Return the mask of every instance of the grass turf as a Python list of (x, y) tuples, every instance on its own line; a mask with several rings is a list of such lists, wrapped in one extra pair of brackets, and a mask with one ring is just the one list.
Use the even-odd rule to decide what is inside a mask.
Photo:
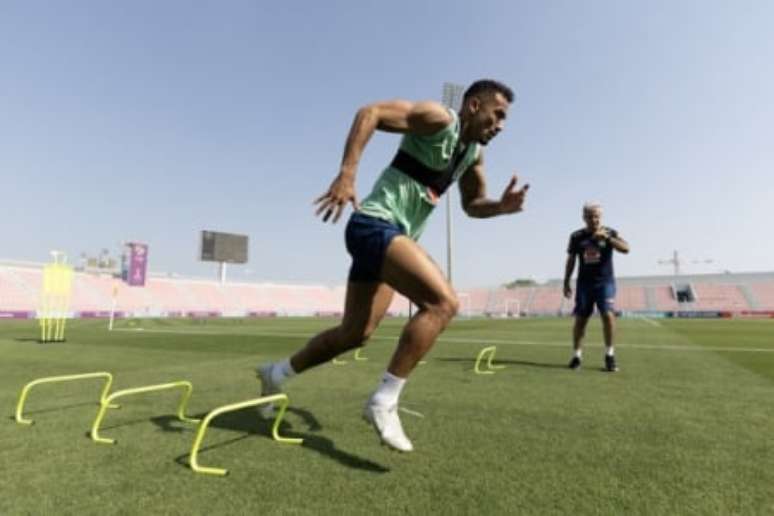
[[(213, 422), (199, 457), (200, 464), (229, 468), (230, 476), (223, 478), (194, 474), (186, 465), (196, 426), (175, 420), (179, 392), (167, 391), (122, 398), (122, 409), (109, 411), (100, 435), (117, 439), (117, 446), (95, 444), (86, 436), (96, 414), (99, 380), (37, 386), (30, 394), (24, 414), (37, 422), (29, 428), (12, 421), (20, 388), (37, 377), (107, 370), (115, 375), (114, 390), (186, 379), (195, 385), (188, 413), (202, 415), (215, 407), (257, 397), (253, 368), (258, 362), (288, 356), (314, 332), (335, 323), (318, 319), (192, 321), (121, 321), (120, 331), (106, 332), (104, 321), (75, 321), (68, 326), (66, 343), (38, 344), (34, 322), (0, 323), (0, 401), (8, 416), (0, 424), (1, 485), (0, 514), (242, 514), (259, 511), (270, 514), (438, 513), (445, 514), (762, 514), (774, 512), (774, 437), (769, 429), (774, 426), (774, 321), (678, 320), (619, 320), (618, 358), (621, 373), (603, 374), (599, 321), (590, 322), (583, 368), (578, 373), (567, 370), (569, 319), (459, 320), (450, 327), (404, 389), (402, 421), (417, 450), (401, 455), (380, 445), (375, 434), (360, 418), (362, 405), (384, 370), (403, 320), (386, 320), (363, 353), (368, 361), (322, 366), (294, 379), (287, 387), (292, 406), (281, 432), (306, 439), (302, 446), (277, 444), (268, 437), (271, 424), (251, 409), (222, 416)], [(492, 376), (476, 376), (472, 370), (478, 350), (496, 344), (495, 362), (507, 366)]]

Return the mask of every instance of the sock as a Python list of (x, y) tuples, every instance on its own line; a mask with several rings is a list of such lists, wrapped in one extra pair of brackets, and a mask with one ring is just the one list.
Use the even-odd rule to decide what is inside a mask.
[(580, 349), (576, 349), (574, 352), (574, 357), (576, 357), (579, 359), (583, 358), (582, 357), (582, 350)]
[(607, 347), (605, 352), (606, 356), (614, 356), (614, 347), (612, 346), (608, 347)]
[(272, 382), (278, 385), (282, 385), (285, 381), (292, 377), (296, 375), (296, 373), (293, 369), (289, 359), (279, 362), (273, 364), (271, 371)]
[(398, 399), (406, 381), (406, 379), (395, 376), (388, 372), (385, 372), (382, 378), (381, 382), (372, 396), (372, 400), (375, 404), (391, 406), (398, 403)]

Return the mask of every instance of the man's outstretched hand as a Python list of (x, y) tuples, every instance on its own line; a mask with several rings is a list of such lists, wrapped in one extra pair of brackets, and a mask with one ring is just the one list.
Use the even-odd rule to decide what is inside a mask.
[(322, 195), (315, 200), (313, 204), (317, 205), (316, 216), (323, 214), (323, 222), (327, 222), (333, 214), (332, 223), (336, 223), (342, 215), (344, 208), (347, 203), (352, 203), (355, 210), (359, 209), (359, 205), (357, 199), (353, 181), (339, 174), (331, 184), (327, 192)]
[(501, 213), (516, 213), (522, 211), (526, 194), (529, 188), (529, 184), (525, 184), (521, 189), (516, 189), (518, 180), (517, 176), (513, 175), (502, 195), (500, 201)]

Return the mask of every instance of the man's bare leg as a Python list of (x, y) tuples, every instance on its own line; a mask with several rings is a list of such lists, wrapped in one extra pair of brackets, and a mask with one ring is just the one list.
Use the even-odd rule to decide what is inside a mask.
[(339, 355), (355, 348), (363, 346), (384, 316), (393, 298), (394, 289), (383, 283), (350, 282), (347, 287), (344, 316), (341, 323), (337, 326), (324, 331), (315, 336), (300, 350), (290, 358), (290, 363), (294, 372), (299, 373), (317, 365), (327, 362)]
[(459, 303), (456, 295), (438, 267), (422, 249), (411, 239), (404, 237), (396, 237), (388, 247), (382, 272), (384, 281), (413, 302), (418, 307), (417, 311), (403, 329), (398, 345), (388, 367), (388, 372), (400, 378), (406, 378), (422, 358), (431, 348), (439, 335), (446, 327), (458, 311)]
[[(346, 351), (363, 345), (380, 322), (391, 302), (394, 292), (388, 285), (378, 282), (369, 283), (349, 282), (347, 289), (344, 315), (340, 325), (321, 332), (308, 341), (306, 345), (289, 359), (274, 363), (263, 364), (257, 368), (257, 373), (260, 378), (262, 388), (261, 395), (265, 396), (280, 392), (284, 383), (291, 377), (312, 367), (328, 361)], [(273, 414), (273, 406), (267, 405), (260, 410), (267, 418)]]
[(573, 329), (573, 350), (577, 352), (582, 351), (582, 341), (585, 335), (585, 331), (589, 318), (587, 317), (576, 316)]
[(615, 322), (615, 315), (611, 310), (601, 315), (603, 327), (604, 342), (606, 350), (612, 349), (614, 344)]
[(605, 369), (610, 372), (616, 372), (618, 369), (615, 359), (614, 354), (615, 319), (615, 315), (613, 311), (608, 311), (601, 315), (605, 347)]
[(452, 289), (435, 263), (414, 241), (406, 237), (400, 236), (394, 238), (387, 249), (382, 269), (382, 279), (388, 284), (412, 301), (419, 309), (404, 328), (397, 347), (379, 385), (366, 404), (364, 417), (372, 423), (383, 442), (395, 449), (406, 452), (413, 450), (413, 445), (404, 433), (398, 413), (398, 400), (407, 378), (416, 365), (432, 346), (436, 339), (457, 312), (458, 302)]
[(581, 364), (582, 356), (582, 343), (589, 317), (576, 316), (575, 319), (573, 329), (573, 356), (570, 362), (569, 367), (572, 369), (579, 369)]

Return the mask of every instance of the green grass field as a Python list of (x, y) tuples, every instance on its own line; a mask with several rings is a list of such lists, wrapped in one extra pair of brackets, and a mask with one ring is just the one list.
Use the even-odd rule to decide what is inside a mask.
[[(122, 409), (109, 411), (100, 434), (119, 440), (115, 446), (93, 443), (87, 435), (96, 414), (101, 382), (93, 380), (40, 386), (32, 390), (24, 413), (37, 422), (29, 428), (12, 420), (21, 386), (38, 377), (106, 370), (115, 375), (114, 390), (186, 379), (195, 385), (188, 412), (199, 416), (218, 406), (257, 397), (254, 365), (289, 355), (313, 333), (334, 323), (319, 318), (227, 321), (121, 321), (120, 331), (106, 332), (104, 321), (76, 321), (67, 326), (67, 343), (39, 344), (34, 322), (0, 322), (0, 399), (6, 415), (0, 424), (0, 514), (639, 514), (774, 514), (774, 321), (678, 320), (620, 320), (617, 374), (603, 373), (599, 321), (590, 324), (582, 371), (568, 371), (570, 319), (466, 320), (455, 321), (409, 381), (402, 397), (404, 427), (417, 450), (402, 455), (381, 445), (372, 429), (361, 418), (362, 405), (382, 374), (403, 320), (387, 320), (363, 352), (369, 361), (322, 366), (292, 380), (287, 391), (292, 403), (282, 433), (305, 438), (303, 446), (278, 444), (270, 439), (270, 423), (251, 408), (214, 420), (199, 457), (201, 465), (229, 468), (229, 477), (197, 475), (186, 466), (196, 427), (175, 419), (179, 392), (167, 391), (122, 398)], [(496, 362), (507, 366), (493, 375), (479, 376), (472, 372), (478, 350), (496, 344)]]

